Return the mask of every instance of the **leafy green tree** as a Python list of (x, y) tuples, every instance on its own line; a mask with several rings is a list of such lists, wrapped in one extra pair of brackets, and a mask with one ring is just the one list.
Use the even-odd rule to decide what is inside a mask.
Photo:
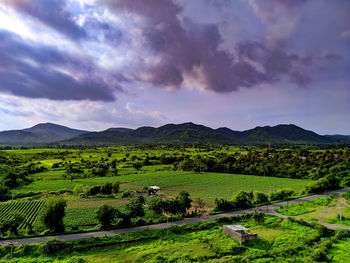
[(134, 163), (133, 164), (133, 168), (137, 170), (138, 172), (142, 167), (142, 163), (138, 162)]
[(116, 195), (119, 191), (120, 189), (120, 183), (119, 182), (115, 182), (113, 185), (113, 191)]
[(143, 206), (145, 203), (145, 198), (144, 200), (143, 196), (137, 196), (131, 200), (129, 204), (127, 204), (126, 209), (128, 210), (128, 214), (130, 218), (140, 217), (145, 215), (144, 209)]
[(113, 187), (111, 183), (107, 183), (102, 186), (101, 187), (101, 193), (104, 194), (108, 195), (112, 194)]
[(63, 198), (53, 197), (48, 199), (42, 211), (42, 221), (45, 226), (49, 229), (54, 232), (63, 232), (65, 228), (64, 227), (63, 219), (65, 215), (66, 202)]
[(96, 218), (99, 222), (102, 228), (106, 228), (111, 226), (114, 221), (117, 214), (117, 210), (114, 208), (106, 204), (102, 206), (101, 206), (97, 212), (96, 213)]
[(24, 216), (21, 214), (17, 212), (12, 212), (9, 216), (6, 223), (8, 226), (8, 230), (9, 230), (11, 234), (13, 234), (17, 235), (18, 233), (18, 228), (22, 223), (24, 219)]
[(0, 186), (0, 201), (5, 201), (9, 199), (10, 199), (10, 192), (8, 187), (4, 186)]

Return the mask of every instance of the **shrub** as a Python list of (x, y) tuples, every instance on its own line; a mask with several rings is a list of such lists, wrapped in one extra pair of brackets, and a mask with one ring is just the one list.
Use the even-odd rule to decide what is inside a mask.
[(101, 191), (101, 186), (93, 186), (87, 189), (89, 190), (86, 191), (86, 195), (89, 196), (91, 196), (99, 194)]
[(50, 240), (41, 245), (40, 250), (43, 254), (50, 255), (58, 252), (70, 247), (69, 243), (66, 242), (61, 240), (55, 239), (51, 239), (53, 240)]
[(253, 201), (254, 199), (254, 204), (259, 204), (266, 203), (270, 200), (268, 200), (268, 195), (264, 193), (260, 192), (254, 192), (254, 196)]
[(234, 207), (233, 203), (225, 199), (221, 198), (217, 199), (215, 199), (215, 206), (214, 210), (217, 211), (225, 211), (232, 210)]
[(281, 189), (277, 191), (270, 194), (270, 200), (272, 201), (283, 200), (287, 199), (293, 195), (295, 193), (294, 190), (285, 188), (287, 189)]
[(101, 193), (104, 194), (108, 195), (112, 194), (113, 187), (111, 183), (108, 183), (104, 184), (101, 188)]
[(235, 208), (249, 208), (253, 206), (252, 202), (253, 198), (253, 194), (252, 192), (240, 191), (236, 193), (235, 193), (232, 198), (232, 202)]
[(119, 191), (120, 187), (120, 183), (119, 182), (115, 182), (113, 185), (113, 191), (116, 195)]

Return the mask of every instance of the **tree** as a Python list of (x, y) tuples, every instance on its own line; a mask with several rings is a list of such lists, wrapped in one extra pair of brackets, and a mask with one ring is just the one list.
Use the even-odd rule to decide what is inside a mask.
[(130, 203), (125, 207), (127, 208), (129, 217), (132, 218), (144, 216), (145, 214), (143, 206), (145, 204), (145, 200), (143, 196), (138, 196), (134, 198), (130, 201)]
[(108, 195), (112, 194), (113, 187), (111, 183), (107, 183), (102, 186), (101, 187), (101, 193), (104, 194)]
[(8, 187), (4, 186), (0, 186), (0, 201), (5, 201), (9, 199), (10, 199), (10, 192)]
[(42, 221), (45, 226), (49, 229), (54, 232), (60, 232), (64, 231), (64, 227), (63, 218), (65, 214), (66, 201), (62, 198), (52, 197), (54, 198), (49, 198), (47, 202), (45, 204), (42, 214)]
[(142, 163), (138, 162), (134, 163), (133, 164), (133, 168), (135, 168), (138, 172), (142, 167)]
[(115, 182), (113, 185), (113, 191), (116, 195), (119, 191), (120, 187), (120, 183), (119, 182)]
[(117, 213), (116, 209), (106, 204), (102, 206), (101, 206), (97, 212), (96, 213), (96, 218), (99, 222), (102, 228), (110, 227), (114, 221), (115, 218)]
[(7, 220), (8, 228), (9, 232), (10, 230), (11, 234), (13, 234), (17, 235), (18, 233), (18, 228), (22, 223), (24, 219), (24, 216), (21, 214), (17, 212), (12, 212)]
[(148, 208), (153, 211), (157, 214), (161, 214), (165, 210), (166, 206), (166, 200), (164, 200), (161, 198), (157, 197), (153, 197), (149, 202), (148, 204)]
[(24, 219), (23, 215), (17, 212), (11, 212), (5, 219), (0, 222), (0, 231), (2, 235), (6, 235), (4, 234), (8, 231), (10, 231), (11, 234), (13, 234), (17, 235), (18, 233), (18, 228), (22, 223)]

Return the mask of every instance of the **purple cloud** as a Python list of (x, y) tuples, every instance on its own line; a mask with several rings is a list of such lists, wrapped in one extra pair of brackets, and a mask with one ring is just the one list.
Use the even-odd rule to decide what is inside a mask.
[(36, 1), (28, 0), (4, 0), (2, 2), (13, 8), (17, 11), (38, 20), (47, 26), (50, 27), (74, 40), (86, 37), (86, 31), (75, 22), (71, 14), (67, 10), (67, 5), (65, 0), (34, 0)]
[[(287, 75), (294, 82), (300, 85), (306, 85), (311, 79), (303, 69), (299, 70), (298, 65), (300, 58), (294, 54), (288, 54), (281, 48), (273, 48), (269, 49), (263, 44), (251, 41), (242, 41), (236, 48), (237, 54), (221, 49), (223, 39), (217, 24), (198, 24), (186, 19), (179, 19), (182, 8), (170, 0), (159, 1), (155, 0), (121, 0), (113, 1), (105, 0), (104, 3), (114, 12), (126, 12), (140, 16), (145, 20), (142, 30), (148, 48), (153, 52), (161, 56), (159, 61), (150, 65), (146, 64), (143, 69), (146, 73), (147, 78), (141, 80), (149, 82), (157, 86), (166, 86), (180, 88), (183, 84), (186, 76), (199, 79), (198, 73), (202, 76), (202, 83), (206, 89), (218, 92), (231, 92), (243, 87), (252, 87), (262, 83), (268, 83), (279, 80), (281, 75)], [(288, 2), (283, 4), (288, 5), (293, 4)]]
[[(106, 83), (102, 77), (103, 75), (94, 64), (89, 57), (81, 57), (70, 54), (67, 52), (64, 53), (53, 47), (43, 45), (37, 46), (33, 44), (26, 42), (18, 36), (7, 31), (0, 30), (0, 91), (15, 94), (13, 95), (35, 98), (46, 98), (54, 100), (80, 100), (84, 99), (93, 100), (111, 101), (115, 100), (114, 91), (123, 89), (119, 86)], [(116, 74), (115, 78), (121, 77)]]

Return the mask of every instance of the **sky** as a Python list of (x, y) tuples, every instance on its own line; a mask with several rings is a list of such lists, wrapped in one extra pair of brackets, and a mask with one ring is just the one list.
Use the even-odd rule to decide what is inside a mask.
[(75, 128), (90, 130), (102, 130), (112, 127), (160, 126), (169, 123), (193, 122), (214, 128), (227, 127), (236, 130), (245, 130), (260, 126), (283, 124), (294, 124), (321, 134), (350, 134), (350, 0), (344, 0), (92, 0), (0, 0), (0, 130), (20, 129), (30, 127), (38, 123), (51, 122)]

